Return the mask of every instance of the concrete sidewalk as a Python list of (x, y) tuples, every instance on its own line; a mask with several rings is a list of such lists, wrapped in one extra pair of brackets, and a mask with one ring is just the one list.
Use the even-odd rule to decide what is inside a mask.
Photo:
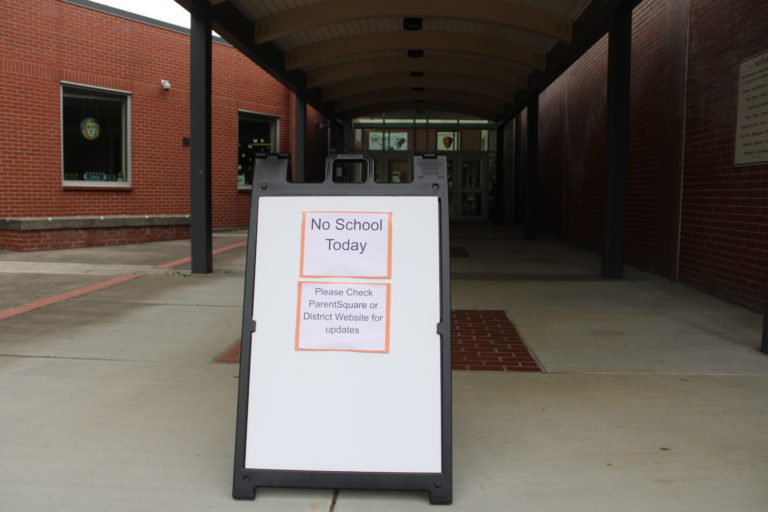
[[(768, 498), (768, 357), (758, 351), (762, 315), (632, 269), (622, 281), (601, 281), (597, 255), (550, 240), (523, 242), (514, 229), (490, 226), (456, 226), (451, 245), (465, 248), (469, 257), (452, 259), (454, 309), (502, 309), (509, 315), (545, 373), (454, 372), (454, 510), (631, 511), (764, 511)], [(35, 253), (0, 253), (0, 312), (132, 273), (140, 277), (0, 319), (0, 511), (172, 511), (225, 510), (389, 511), (434, 510), (424, 493), (361, 491), (259, 489), (254, 503), (230, 498), (238, 367), (212, 362), (238, 339), (243, 295), (244, 232), (215, 233), (214, 247), (229, 249), (214, 256), (215, 273), (190, 276), (187, 264), (156, 268), (188, 256), (188, 241)]]

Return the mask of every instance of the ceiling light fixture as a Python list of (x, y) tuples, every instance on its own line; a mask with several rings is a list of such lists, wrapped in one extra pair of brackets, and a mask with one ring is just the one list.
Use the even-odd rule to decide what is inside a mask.
[(404, 17), (403, 20), (403, 30), (421, 30), (423, 25), (423, 19), (420, 17)]

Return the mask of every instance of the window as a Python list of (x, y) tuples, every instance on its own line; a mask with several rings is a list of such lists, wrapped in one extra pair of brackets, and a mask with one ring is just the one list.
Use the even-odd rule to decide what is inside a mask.
[(332, 181), (335, 183), (365, 183), (369, 172), (367, 162), (364, 160), (337, 160), (333, 165)]
[(255, 156), (258, 153), (277, 153), (277, 118), (248, 112), (240, 111), (238, 115), (238, 186), (245, 187), (251, 187), (253, 180), (253, 172)]
[[(410, 170), (409, 160), (401, 158), (392, 158), (385, 161), (383, 159), (379, 161), (383, 165), (377, 165), (375, 175), (375, 181), (378, 183), (408, 183), (412, 181), (412, 178)], [(383, 166), (385, 162), (386, 167)]]
[(63, 180), (66, 185), (108, 186), (129, 185), (128, 115), (129, 109), (129, 98), (127, 94), (66, 85), (62, 87), (62, 126)]

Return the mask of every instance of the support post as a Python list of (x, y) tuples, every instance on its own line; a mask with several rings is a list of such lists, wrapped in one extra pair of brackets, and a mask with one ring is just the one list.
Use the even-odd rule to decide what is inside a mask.
[(329, 120), (329, 126), (332, 128), (331, 133), (331, 143), (329, 149), (329, 154), (334, 153), (342, 153), (346, 151), (344, 143), (344, 139), (345, 125), (336, 120)]
[(632, 13), (631, 2), (623, 2), (617, 9), (611, 22), (609, 33), (607, 93), (607, 126), (605, 187), (606, 185), (604, 240), (601, 274), (604, 278), (624, 278), (624, 255), (626, 192), (629, 140), (630, 68), (631, 59)]
[(524, 235), (525, 240), (535, 240), (537, 228), (538, 190), (538, 131), (539, 109), (539, 99), (537, 94), (530, 99), (527, 108), (527, 125), (526, 130), (527, 144), (526, 155), (527, 163), (525, 185)]
[(211, 179), (211, 75), (212, 59), (211, 22), (207, 16), (192, 13), (191, 18), (190, 85), (190, 203), (191, 269), (193, 273), (212, 273), (212, 208)]
[(507, 124), (501, 123), (496, 126), (496, 140), (495, 177), (493, 189), (493, 199), (491, 215), (491, 220), (496, 223), (502, 223), (505, 215), (504, 204), (504, 155), (505, 151), (504, 144), (504, 132)]
[(305, 177), (306, 138), (306, 102), (304, 98), (297, 93), (295, 105), (295, 145), (294, 180), (297, 182), (305, 182)]

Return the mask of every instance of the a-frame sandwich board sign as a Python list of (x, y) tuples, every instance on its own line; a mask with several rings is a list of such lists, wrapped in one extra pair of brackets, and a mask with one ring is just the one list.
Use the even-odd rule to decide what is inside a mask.
[[(373, 177), (373, 159), (365, 155), (337, 155), (328, 158), (324, 183), (288, 183), (288, 160), (273, 154), (256, 162), (254, 174), (246, 269), (233, 490), (236, 499), (254, 499), (257, 487), (413, 490), (427, 490), (432, 504), (449, 504), (452, 500), (450, 305), (447, 166), (445, 156), (414, 155), (411, 183), (376, 183)], [(359, 183), (343, 183), (337, 178), (357, 173)]]

